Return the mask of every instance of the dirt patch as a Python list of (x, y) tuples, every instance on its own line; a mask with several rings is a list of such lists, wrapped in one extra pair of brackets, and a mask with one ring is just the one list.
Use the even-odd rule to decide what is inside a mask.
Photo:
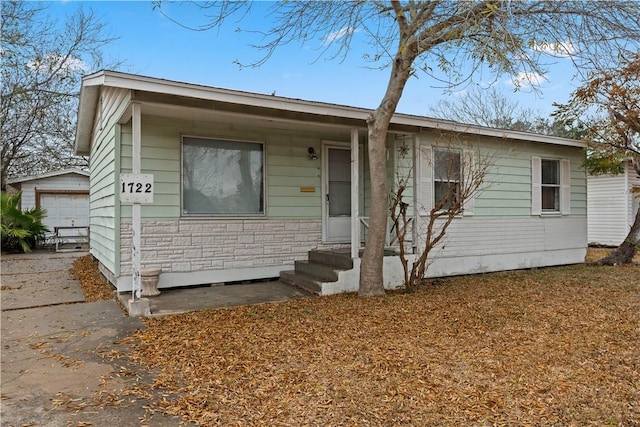
[[(589, 248), (587, 255), (584, 262), (590, 263), (594, 263), (610, 254), (615, 248)], [(640, 251), (638, 251), (634, 257), (633, 262), (640, 265)]]

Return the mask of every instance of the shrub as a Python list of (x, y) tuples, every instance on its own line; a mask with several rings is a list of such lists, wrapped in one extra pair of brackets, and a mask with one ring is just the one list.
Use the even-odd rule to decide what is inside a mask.
[(1, 247), (3, 251), (12, 252), (30, 252), (44, 237), (46, 232), (51, 231), (41, 223), (46, 213), (45, 209), (34, 208), (23, 211), (19, 208), (22, 192), (11, 194), (1, 192)]

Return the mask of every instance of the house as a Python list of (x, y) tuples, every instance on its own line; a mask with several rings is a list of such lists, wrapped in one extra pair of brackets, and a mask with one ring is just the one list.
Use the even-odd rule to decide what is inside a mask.
[(68, 169), (37, 175), (7, 179), (9, 192), (22, 191), (21, 208), (24, 210), (36, 207), (46, 209), (46, 215), (43, 222), (52, 232), (59, 227), (89, 227), (89, 173), (78, 169)]
[[(360, 264), (359, 251), (366, 240), (371, 184), (368, 171), (366, 109), (238, 91), (102, 70), (84, 78), (81, 89), (76, 144), (76, 153), (90, 156), (91, 253), (98, 259), (101, 271), (121, 292), (132, 289), (132, 204), (121, 203), (119, 174), (132, 172), (133, 162), (140, 158), (141, 173), (153, 175), (153, 203), (141, 205), (140, 258), (143, 268), (162, 268), (159, 288), (241, 281), (278, 276), (323, 294), (357, 290)], [(443, 178), (444, 159), (459, 166), (491, 161), (482, 192), (465, 204), (464, 214), (454, 220), (427, 273), (429, 277), (577, 263), (583, 262), (587, 246), (586, 174), (582, 166), (582, 141), (474, 126), (411, 115), (395, 114), (390, 124), (387, 137), (388, 189), (401, 174), (409, 177), (405, 200), (409, 205), (411, 251), (420, 248), (425, 215), (447, 185), (458, 186), (459, 174)], [(385, 256), (385, 286), (391, 288), (402, 284), (402, 268), (397, 256)], [(389, 246), (392, 254), (393, 235), (389, 226)]]
[(595, 245), (616, 246), (620, 245), (627, 235), (633, 223), (639, 207), (639, 193), (633, 193), (633, 188), (640, 192), (640, 178), (633, 165), (631, 160), (626, 160), (624, 166), (624, 172), (617, 175), (608, 175), (588, 176), (587, 196), (588, 226), (588, 242)]

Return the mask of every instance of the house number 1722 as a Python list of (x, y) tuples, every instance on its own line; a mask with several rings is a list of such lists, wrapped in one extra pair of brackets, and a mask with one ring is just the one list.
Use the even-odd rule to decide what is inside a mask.
[(144, 174), (122, 173), (120, 176), (120, 202), (125, 203), (133, 203), (148, 204), (153, 203), (154, 183), (154, 178), (152, 174)]
[[(123, 193), (127, 192), (132, 193), (152, 193), (152, 185), (151, 183), (131, 182), (125, 183), (127, 182), (122, 182), (122, 191)], [(144, 186), (144, 191), (143, 189)]]

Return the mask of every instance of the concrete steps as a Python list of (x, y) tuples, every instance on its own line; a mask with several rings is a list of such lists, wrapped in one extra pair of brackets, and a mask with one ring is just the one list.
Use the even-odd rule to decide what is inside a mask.
[(324, 250), (313, 250), (309, 252), (309, 261), (295, 261), (294, 270), (280, 272), (280, 281), (302, 288), (316, 294), (322, 294), (322, 283), (333, 282), (338, 281), (339, 272), (351, 269), (353, 268), (353, 263), (348, 250), (340, 250), (336, 251)]

